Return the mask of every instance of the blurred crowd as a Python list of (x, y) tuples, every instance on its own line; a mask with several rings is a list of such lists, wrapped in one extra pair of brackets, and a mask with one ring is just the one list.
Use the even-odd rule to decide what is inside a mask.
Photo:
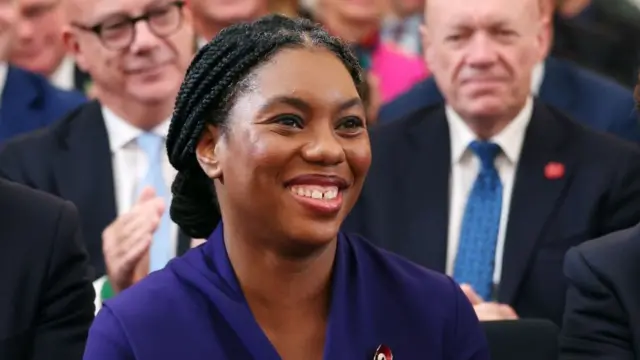
[[(371, 138), (373, 161), (362, 194), (342, 229), (363, 235), (372, 243), (430, 269), (447, 274), (459, 282), (481, 321), (545, 318), (562, 331), (560, 346), (566, 359), (596, 359), (575, 354), (618, 352), (590, 334), (602, 332), (604, 337), (618, 338), (612, 323), (624, 322), (629, 339), (628, 352), (640, 360), (640, 305), (598, 305), (599, 297), (609, 296), (620, 301), (640, 301), (640, 286), (604, 291), (614, 280), (586, 280), (584, 265), (596, 273), (588, 258), (607, 253), (589, 241), (640, 224), (640, 126), (634, 93), (640, 67), (640, 5), (630, 0), (233, 0), (0, 0), (0, 176), (67, 200), (75, 205), (90, 264), (95, 313), (110, 299), (205, 240), (188, 236), (170, 219), (171, 185), (177, 174), (164, 151), (177, 94), (192, 59), (226, 27), (274, 13), (310, 19), (349, 45), (366, 75), (362, 91)], [(624, 279), (640, 276), (639, 268), (625, 270), (613, 254), (600, 261), (605, 269), (621, 267)], [(80, 286), (59, 281), (56, 293), (71, 296)], [(57, 303), (56, 311), (74, 312), (77, 302)], [(540, 16), (530, 22), (528, 2), (535, 2)], [(12, 333), (0, 323), (0, 339)], [(624, 250), (638, 254), (631, 263), (640, 263), (640, 250)], [(479, 179), (498, 186), (482, 188)], [(595, 331), (597, 321), (608, 322)]]

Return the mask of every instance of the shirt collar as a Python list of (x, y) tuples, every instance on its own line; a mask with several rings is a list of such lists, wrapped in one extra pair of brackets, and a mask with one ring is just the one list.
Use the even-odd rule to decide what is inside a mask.
[[(519, 113), (502, 131), (491, 138), (491, 141), (499, 145), (508, 160), (513, 164), (517, 163), (521, 152), (525, 134), (533, 112), (533, 100), (531, 97), (526, 101), (525, 105)], [(459, 163), (467, 152), (469, 144), (477, 138), (473, 131), (469, 128), (461, 117), (448, 104), (445, 109), (447, 121), (449, 125), (451, 142), (451, 161), (453, 165)]]
[[(105, 106), (102, 106), (102, 113), (107, 131), (110, 145), (110, 150), (113, 153), (121, 149), (133, 141), (144, 132), (143, 130), (138, 128), (121, 118)], [(166, 139), (168, 133), (170, 122), (170, 118), (168, 118), (150, 131)]]
[(6, 87), (6, 83), (9, 69), (7, 63), (5, 62), (0, 62), (0, 96), (1, 98), (3, 92)]
[(63, 89), (68, 90), (72, 90), (74, 87), (74, 82), (75, 62), (70, 56), (66, 56), (62, 61), (58, 67), (50, 77), (50, 81), (55, 85)]
[(537, 96), (538, 95), (543, 81), (545, 70), (545, 66), (544, 62), (539, 62), (541, 63), (536, 64), (532, 71), (531, 80), (531, 90), (532, 94)]

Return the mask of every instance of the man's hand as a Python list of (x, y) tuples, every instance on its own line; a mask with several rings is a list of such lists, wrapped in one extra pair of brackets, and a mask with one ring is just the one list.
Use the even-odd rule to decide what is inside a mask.
[(472, 287), (467, 284), (462, 284), (461, 288), (473, 306), (477, 316), (480, 321), (512, 320), (519, 319), (516, 313), (509, 305), (492, 302), (486, 302), (474, 291)]
[(102, 238), (103, 250), (107, 270), (107, 274), (114, 291), (117, 293), (133, 285), (136, 268), (140, 262), (146, 258), (154, 234), (160, 222), (165, 206), (163, 199), (156, 196), (154, 190), (150, 188), (145, 188), (136, 203), (130, 211), (120, 216), (103, 231)]

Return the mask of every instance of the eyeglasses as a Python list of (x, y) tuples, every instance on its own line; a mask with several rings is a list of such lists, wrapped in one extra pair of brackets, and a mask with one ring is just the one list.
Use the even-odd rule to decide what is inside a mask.
[(156, 7), (144, 14), (137, 17), (130, 17), (122, 15), (115, 16), (93, 26), (88, 26), (76, 23), (72, 24), (76, 28), (96, 34), (105, 48), (112, 50), (122, 50), (128, 47), (133, 43), (136, 33), (136, 24), (140, 21), (146, 21), (151, 32), (158, 37), (164, 38), (176, 32), (181, 27), (183, 15), (182, 9), (185, 5), (185, 1), (174, 1), (174, 2), (161, 6)]

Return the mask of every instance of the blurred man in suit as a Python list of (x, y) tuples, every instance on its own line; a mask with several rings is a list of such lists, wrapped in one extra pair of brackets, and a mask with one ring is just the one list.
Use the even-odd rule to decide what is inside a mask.
[(10, 59), (11, 63), (47, 77), (53, 85), (66, 90), (77, 90), (83, 93), (89, 82), (88, 76), (77, 68), (74, 61), (67, 53), (60, 33), (64, 24), (64, 16), (61, 4), (62, 0), (18, 0), (20, 16), (17, 26), (17, 39), (16, 44), (11, 53)]
[(555, 36), (552, 52), (554, 56), (565, 58), (613, 79), (627, 87), (632, 88), (635, 84), (638, 73), (637, 69), (640, 62), (640, 11), (628, 0), (553, 0), (556, 4), (557, 10), (554, 18)]
[(345, 229), (361, 232), (374, 242), (425, 266), (451, 275), (463, 285), (481, 320), (539, 317), (561, 323), (566, 286), (562, 276), (562, 260), (567, 249), (588, 239), (630, 226), (640, 221), (640, 150), (636, 146), (589, 129), (571, 120), (557, 110), (533, 99), (530, 93), (531, 72), (546, 54), (549, 43), (549, 24), (535, 0), (428, 0), (424, 38), (425, 50), (436, 80), (447, 102), (425, 108), (403, 119), (378, 128), (371, 134), (373, 161), (361, 198), (346, 223)]
[(162, 150), (177, 93), (193, 53), (190, 14), (182, 1), (150, 0), (65, 0), (66, 18), (74, 20), (65, 26), (64, 39), (77, 64), (91, 75), (97, 100), (82, 106), (51, 128), (8, 143), (0, 153), (0, 174), (8, 178), (54, 194), (71, 201), (78, 207), (91, 261), (99, 278), (108, 273), (108, 281), (101, 277), (95, 284), (99, 293), (107, 297), (124, 289), (149, 272), (163, 267), (169, 259), (189, 248), (190, 241), (170, 220), (167, 212), (170, 199), (170, 188), (175, 172)]
[(640, 274), (640, 224), (632, 228), (613, 233), (598, 239), (587, 242), (569, 251), (565, 260), (564, 271), (569, 283), (563, 326), (560, 343), (562, 360), (591, 360), (602, 359), (631, 360), (640, 358), (640, 282), (637, 278)]
[(50, 359), (81, 360), (89, 328), (93, 320), (94, 308), (93, 304), (94, 292), (91, 281), (88, 257), (83, 245), (77, 212), (71, 204), (48, 194), (30, 189), (22, 185), (0, 180), (0, 283), (3, 292), (0, 298), (0, 359), (24, 359), (41, 360)]
[(51, 85), (45, 78), (35, 74), (7, 64), (7, 60), (15, 40), (16, 24), (19, 16), (17, 0), (0, 1), (0, 142), (16, 135), (47, 126), (84, 102), (85, 98), (81, 93), (63, 91)]
[(221, 0), (189, 0), (189, 6), (193, 14), (193, 22), (196, 33), (198, 37), (197, 42), (198, 48), (202, 47), (224, 28), (235, 23), (246, 21), (251, 21), (268, 14), (270, 9), (270, 5), (269, 0), (237, 0), (233, 1)]
[[(619, 137), (640, 143), (640, 128), (634, 108), (633, 96), (630, 90), (609, 79), (573, 64), (553, 57), (547, 57), (536, 64), (531, 74), (530, 87), (532, 94), (546, 104), (554, 107), (564, 112), (575, 120), (595, 129), (611, 133)], [(444, 99), (438, 86), (432, 77), (417, 84), (410, 90), (384, 106), (380, 109), (379, 124), (389, 123), (443, 101)], [(547, 6), (542, 10), (551, 12), (552, 6)], [(542, 0), (544, 5), (550, 5), (549, 0)]]

